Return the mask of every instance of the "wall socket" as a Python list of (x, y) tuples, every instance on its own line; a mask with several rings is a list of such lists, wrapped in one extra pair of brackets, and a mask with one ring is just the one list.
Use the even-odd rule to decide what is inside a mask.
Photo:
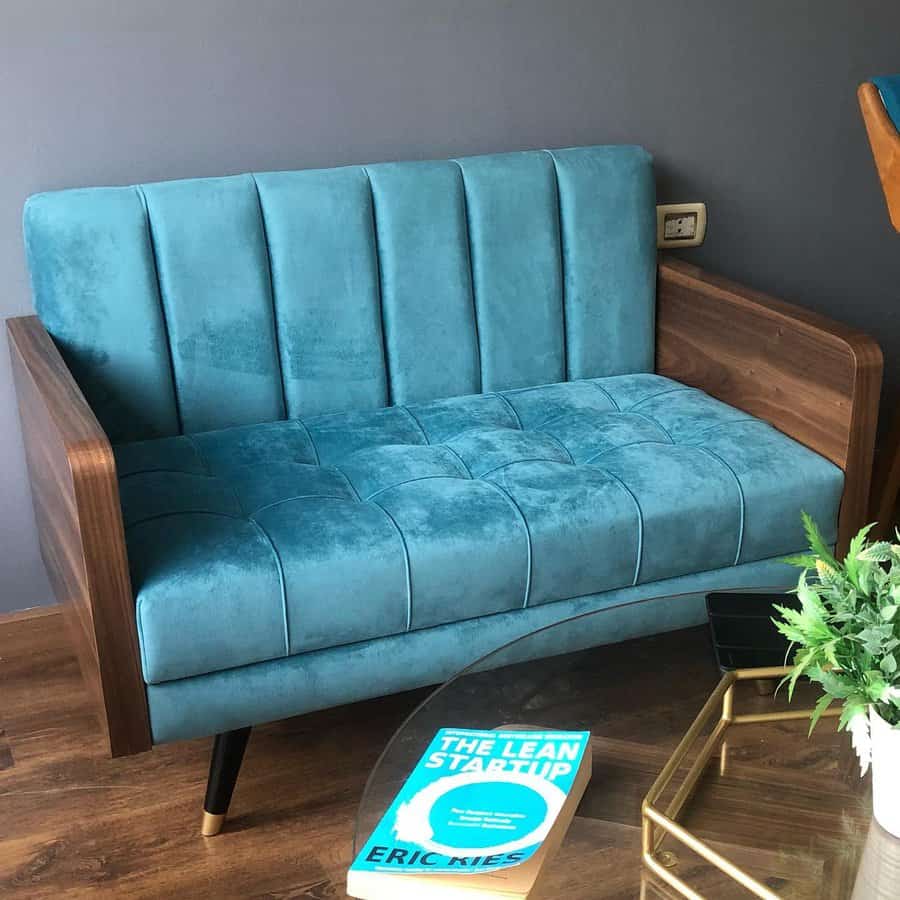
[(705, 238), (707, 223), (706, 207), (704, 203), (683, 203), (657, 205), (657, 248), (692, 247), (702, 244)]

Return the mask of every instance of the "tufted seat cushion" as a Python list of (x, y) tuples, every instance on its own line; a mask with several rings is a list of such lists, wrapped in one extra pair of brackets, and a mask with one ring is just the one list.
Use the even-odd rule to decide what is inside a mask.
[(804, 546), (797, 513), (803, 507), (822, 523), (835, 523), (844, 477), (835, 466), (764, 423), (691, 388), (653, 374), (636, 374), (569, 382), (360, 412), (295, 419), (121, 445), (116, 450), (145, 679), (156, 683), (411, 630), (785, 554)]

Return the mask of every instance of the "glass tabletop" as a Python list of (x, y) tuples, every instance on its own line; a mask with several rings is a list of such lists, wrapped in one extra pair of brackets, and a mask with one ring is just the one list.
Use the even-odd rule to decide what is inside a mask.
[[(589, 730), (592, 734), (593, 775), (559, 851), (544, 868), (536, 897), (582, 899), (679, 896), (641, 864), (641, 802), (721, 678), (706, 625), (549, 657), (546, 650), (564, 643), (584, 646), (589, 635), (608, 640), (611, 610), (599, 610), (534, 631), (478, 660), (432, 693), (406, 720), (388, 744), (368, 779), (357, 817), (354, 854), (362, 847), (438, 729), (445, 727), (480, 730), (521, 725), (549, 730)], [(862, 779), (848, 735), (837, 733), (835, 719), (823, 719), (809, 739), (807, 719), (741, 725), (727, 730), (724, 749), (714, 752), (678, 819), (680, 824), (780, 897), (802, 900), (900, 898), (900, 842), (884, 833), (871, 818), (870, 777)], [(726, 900), (751, 896), (728, 876), (666, 834), (657, 848), (657, 858), (697, 891), (697, 896)], [(788, 708), (785, 690), (773, 695), (774, 681), (738, 683), (734, 701), (745, 712), (769, 712)], [(816, 696), (811, 685), (799, 685), (791, 708), (812, 706)], [(688, 757), (667, 790), (674, 793), (691, 763)]]

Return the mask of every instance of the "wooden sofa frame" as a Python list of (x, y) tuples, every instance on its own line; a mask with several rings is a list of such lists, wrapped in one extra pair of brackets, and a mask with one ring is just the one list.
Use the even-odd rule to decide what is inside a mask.
[[(842, 548), (865, 521), (882, 373), (882, 354), (874, 339), (831, 320), (708, 274), (681, 261), (667, 260), (659, 265), (657, 309), (657, 371), (706, 392), (767, 421), (839, 466), (845, 473), (845, 489), (840, 509), (838, 544)], [(56, 598), (63, 607), (88, 687), (95, 697), (112, 757), (148, 750), (152, 745), (114, 458), (109, 441), (54, 344), (36, 316), (8, 319), (7, 326), (40, 546)]]

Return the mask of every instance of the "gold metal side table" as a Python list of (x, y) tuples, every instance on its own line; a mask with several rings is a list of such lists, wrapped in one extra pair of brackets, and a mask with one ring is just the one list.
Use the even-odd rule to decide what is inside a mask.
[[(695, 900), (704, 900), (703, 896), (672, 870), (675, 856), (671, 851), (660, 849), (666, 834), (727, 875), (753, 895), (768, 900), (781, 900), (780, 896), (695, 835), (678, 821), (679, 815), (692, 796), (705, 769), (714, 753), (719, 749), (720, 771), (724, 774), (727, 763), (727, 747), (724, 742), (727, 730), (735, 726), (809, 718), (810, 709), (802, 709), (742, 714), (735, 711), (735, 687), (740, 682), (780, 679), (792, 672), (792, 666), (735, 670), (724, 675), (649, 790), (642, 804), (642, 859), (648, 869), (683, 896)], [(661, 799), (677, 773), (686, 764), (692, 750), (714, 720), (717, 713), (719, 717), (711, 731), (707, 734), (677, 789), (664, 805)], [(839, 709), (829, 708), (822, 717), (839, 716)]]

